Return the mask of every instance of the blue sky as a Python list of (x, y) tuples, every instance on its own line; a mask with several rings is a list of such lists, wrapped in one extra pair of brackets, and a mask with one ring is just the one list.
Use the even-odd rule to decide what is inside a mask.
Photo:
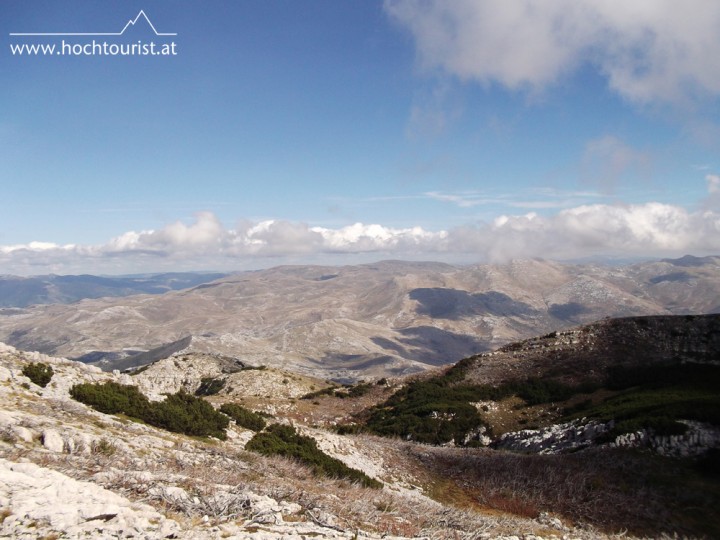
[[(557, 1), (411, 0), (370, 1), (1, 0), (0, 25), (5, 45), (0, 55), (0, 177), (4, 204), (0, 217), (0, 273), (117, 273), (194, 269), (236, 270), (290, 263), (342, 263), (390, 258), (480, 262), (539, 256), (554, 259), (657, 257), (720, 252), (720, 64), (720, 5), (713, 1), (626, 3), (612, 0)], [(22, 44), (59, 44), (175, 42), (175, 56), (45, 55), (16, 51)], [(157, 37), (142, 19), (122, 36), (10, 36), (15, 33), (117, 33), (142, 10), (159, 32), (178, 34)]]

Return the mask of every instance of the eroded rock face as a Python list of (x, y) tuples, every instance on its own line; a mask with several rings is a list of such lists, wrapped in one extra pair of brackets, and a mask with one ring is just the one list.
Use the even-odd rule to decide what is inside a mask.
[[(586, 423), (582, 420), (564, 424), (558, 424), (536, 430), (525, 430), (503, 434), (491, 444), (495, 448), (530, 453), (555, 454), (573, 451), (596, 444), (596, 439), (614, 427), (614, 422), (602, 423), (594, 421)], [(668, 457), (684, 457), (699, 456), (714, 448), (720, 448), (720, 429), (712, 425), (691, 421), (683, 421), (688, 427), (686, 434), (667, 436), (654, 434), (650, 429), (617, 436), (613, 442), (604, 443), (611, 447), (627, 447), (648, 449)]]
[(530, 453), (553, 454), (576, 450), (592, 445), (597, 437), (611, 429), (607, 424), (596, 422), (584, 423), (580, 421), (575, 421), (570, 423), (558, 424), (536, 430), (524, 430), (516, 432), (506, 433), (493, 442), (492, 446), (496, 448)]
[(645, 430), (618, 436), (610, 446), (624, 447), (648, 448), (662, 455), (673, 457), (689, 457), (702, 455), (712, 448), (720, 448), (720, 429), (712, 425), (691, 421), (683, 421), (689, 428), (687, 432), (681, 435), (662, 436), (656, 435), (651, 431)]

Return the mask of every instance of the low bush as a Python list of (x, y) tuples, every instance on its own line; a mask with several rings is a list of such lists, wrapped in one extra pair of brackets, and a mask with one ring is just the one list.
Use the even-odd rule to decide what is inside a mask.
[(513, 395), (519, 396), (529, 405), (563, 401), (580, 391), (585, 391), (585, 387), (574, 387), (552, 380), (533, 378), (522, 381), (512, 381), (498, 386), (462, 384), (468, 362), (462, 360), (443, 375), (427, 380), (412, 382), (397, 392), (386, 401), (372, 409), (366, 422), (369, 429), (379, 435), (394, 436), (429, 444), (443, 444), (453, 441), (458, 445), (469, 444), (468, 435), (484, 425), (482, 419), (473, 402), (492, 400), (497, 401)]
[(313, 400), (319, 397), (324, 396), (336, 397), (341, 399), (350, 398), (357, 398), (366, 395), (371, 390), (373, 385), (369, 383), (359, 383), (355, 385), (345, 385), (341, 388), (333, 387), (329, 387), (305, 394), (299, 399), (308, 400)]
[(415, 381), (396, 393), (385, 402), (373, 408), (366, 423), (368, 428), (379, 435), (394, 436), (429, 444), (443, 444), (454, 440), (455, 444), (463, 444), (467, 433), (481, 426), (482, 421), (477, 409), (469, 403), (475, 400), (474, 387), (464, 386), (451, 386), (444, 384), (442, 380)]
[(150, 401), (139, 391), (138, 386), (124, 385), (111, 381), (100, 384), (84, 383), (75, 385), (69, 390), (72, 398), (87, 405), (100, 412), (107, 414), (117, 414), (121, 413), (131, 417), (142, 419), (147, 418)]
[(30, 379), (35, 384), (41, 387), (46, 387), (52, 378), (54, 374), (52, 367), (44, 363), (33, 363), (28, 364), (23, 367), (22, 374)]
[(223, 387), (227, 384), (225, 379), (215, 378), (202, 378), (200, 385), (195, 392), (195, 396), (208, 396), (218, 394)]
[(348, 397), (355, 398), (360, 397), (365, 395), (372, 389), (372, 385), (369, 383), (359, 383), (349, 388)]
[(498, 401), (510, 396), (518, 396), (529, 406), (547, 403), (562, 403), (575, 396), (590, 394), (602, 388), (613, 390), (613, 395), (596, 405), (588, 398), (565, 410), (566, 421), (587, 416), (603, 421), (615, 420), (616, 425), (612, 432), (613, 436), (641, 429), (651, 429), (658, 435), (672, 435), (684, 433), (686, 428), (676, 420), (695, 420), (720, 426), (720, 367), (711, 365), (673, 363), (626, 367), (616, 367), (609, 370), (604, 385), (592, 381), (571, 386), (549, 378), (531, 378), (524, 380), (507, 382), (497, 386), (466, 384), (464, 377), (472, 358), (458, 363), (443, 374), (429, 379), (411, 382), (380, 404), (369, 410), (364, 420), (369, 430), (380, 435), (395, 436), (430, 444), (444, 444), (453, 440), (457, 445), (472, 444), (470, 434), (482, 425), (482, 417), (471, 403), (482, 401)]
[(353, 435), (368, 432), (368, 428), (361, 424), (340, 424), (334, 427), (335, 432), (340, 435)]
[(322, 396), (336, 396), (336, 387), (328, 387), (322, 389), (305, 394), (299, 399), (306, 400), (312, 400)]
[(614, 427), (604, 438), (611, 441), (616, 436), (650, 428), (656, 435), (677, 435), (685, 432), (688, 428), (677, 420), (695, 420), (720, 426), (720, 395), (717, 391), (720, 381), (720, 366), (676, 362), (629, 367), (615, 367), (609, 370), (606, 382), (606, 387), (617, 392), (596, 405), (567, 409), (566, 414), (568, 419), (584, 416), (606, 422), (612, 420), (616, 422)]
[(349, 467), (342, 462), (323, 453), (318, 447), (314, 439), (298, 434), (294, 427), (278, 424), (271, 424), (266, 431), (256, 434), (246, 445), (245, 449), (269, 456), (278, 455), (297, 460), (311, 467), (315, 473), (337, 478), (345, 478), (371, 488), (381, 488), (382, 484), (378, 481), (371, 478), (361, 471)]
[(266, 425), (266, 421), (261, 415), (242, 406), (234, 403), (225, 403), (220, 407), (220, 411), (228, 416), (240, 426), (253, 431), (262, 431)]
[(211, 404), (204, 400), (191, 395), (183, 391), (170, 395), (163, 401), (152, 404), (148, 418), (141, 418), (151, 425), (175, 432), (193, 436), (206, 437), (212, 436), (222, 440), (226, 439), (225, 429), (230, 425), (227, 417), (214, 409)]
[(109, 381), (102, 384), (79, 384), (72, 387), (70, 391), (71, 398), (86, 404), (99, 411), (108, 414), (124, 414), (130, 417), (141, 420), (152, 426), (188, 435), (204, 437), (212, 436), (224, 440), (226, 436), (225, 430), (229, 423), (228, 417), (215, 410), (209, 403), (182, 390), (175, 394), (169, 395), (163, 402), (151, 402), (139, 390), (136, 386), (124, 385)]

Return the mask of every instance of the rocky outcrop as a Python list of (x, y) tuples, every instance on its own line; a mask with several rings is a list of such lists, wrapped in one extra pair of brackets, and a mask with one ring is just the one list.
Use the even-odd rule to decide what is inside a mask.
[(131, 501), (93, 483), (78, 481), (58, 472), (30, 463), (16, 463), (0, 458), (0, 507), (6, 509), (4, 518), (0, 523), (0, 536), (16, 538), (39, 538), (61, 533), (66, 537), (121, 538), (167, 538), (180, 531), (177, 523), (166, 518), (148, 505)]
[(649, 430), (644, 430), (619, 436), (609, 446), (618, 447), (648, 448), (662, 455), (672, 457), (690, 457), (702, 455), (712, 448), (720, 448), (720, 428), (704, 423), (689, 421), (682, 421), (688, 426), (688, 430), (683, 435), (657, 435)]
[(593, 444), (598, 436), (608, 431), (609, 425), (598, 422), (590, 422), (574, 421), (569, 423), (559, 424), (536, 430), (525, 430), (507, 433), (501, 436), (492, 443), (493, 448), (531, 453), (552, 454), (576, 450), (587, 447)]
[[(558, 424), (536, 430), (525, 430), (507, 433), (499, 437), (490, 445), (494, 448), (528, 453), (555, 454), (578, 450), (596, 444), (598, 437), (605, 434), (614, 426), (614, 422), (602, 423), (594, 421), (585, 423), (585, 419), (564, 424)], [(623, 447), (649, 449), (661, 455), (672, 457), (691, 457), (701, 455), (714, 448), (720, 448), (720, 428), (707, 424), (690, 421), (682, 421), (689, 428), (683, 435), (657, 435), (651, 430), (643, 430), (618, 436), (611, 443), (606, 443), (603, 438), (602, 443), (610, 447)]]

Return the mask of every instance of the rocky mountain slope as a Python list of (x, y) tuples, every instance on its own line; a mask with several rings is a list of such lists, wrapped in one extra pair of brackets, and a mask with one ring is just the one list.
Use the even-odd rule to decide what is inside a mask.
[(460, 367), (465, 381), (492, 384), (534, 377), (550, 379), (569, 384), (594, 381), (601, 382), (612, 367), (621, 367), (652, 366), (669, 362), (708, 364), (720, 365), (720, 315), (655, 316), (608, 319), (562, 331), (557, 331), (504, 346), (493, 352), (464, 359)]
[[(127, 374), (104, 372), (94, 366), (0, 345), (0, 535), (18, 538), (58, 537), (97, 538), (212, 538), (275, 539), (290, 537), (343, 538), (475, 538), (576, 539), (686, 536), (690, 538), (713, 537), (719, 533), (715, 511), (720, 500), (716, 461), (708, 460), (708, 448), (720, 449), (720, 428), (694, 422), (687, 434), (667, 438), (667, 446), (653, 447), (653, 435), (597, 440), (609, 432), (604, 419), (560, 424), (559, 403), (542, 403), (529, 414), (520, 386), (510, 395), (471, 403), (494, 427), (476, 442), (486, 446), (430, 445), (364, 433), (346, 434), (353, 421), (378, 408), (389, 411), (394, 398), (438, 377), (450, 377), (449, 395), (458, 398), (470, 382), (498, 387), (517, 380), (520, 368), (537, 377), (571, 384), (613, 366), (661, 368), (666, 361), (716, 369), (720, 315), (610, 320), (509, 345), (498, 351), (466, 359), (455, 367), (406, 379), (380, 380), (348, 387), (272, 367), (252, 366), (222, 354), (180, 351)], [(134, 385), (155, 402), (174, 392), (204, 393), (215, 408), (233, 402), (265, 415), (267, 422), (290, 426), (313, 441), (322, 452), (382, 483), (382, 489), (373, 489), (345, 480), (328, 478), (291, 459), (265, 456), (248, 450), (255, 433), (232, 422), (223, 441), (160, 430), (123, 414), (105, 415), (69, 397), (74, 384), (109, 382)], [(429, 405), (411, 413), (434, 422), (453, 421), (456, 415), (435, 392)], [(53, 369), (47, 386), (41, 387), (25, 375), (40, 363)], [(693, 454), (656, 455), (664, 448), (674, 449), (689, 436)], [(602, 402), (615, 391), (599, 388), (593, 396)], [(709, 405), (718, 408), (713, 374)], [(692, 392), (704, 391), (702, 381)]]
[[(163, 431), (124, 417), (102, 414), (69, 398), (68, 389), (81, 382), (138, 382), (153, 395), (189, 384), (196, 377), (212, 374), (219, 364), (210, 357), (195, 360), (185, 379), (161, 376), (166, 369), (179, 374), (175, 358), (135, 377), (104, 372), (94, 367), (36, 353), (23, 353), (1, 344), (0, 357), (0, 535), (15, 538), (234, 538), (271, 540), (290, 537), (341, 538), (403, 538), (408, 537), (459, 538), (507, 538), (517, 534), (534, 538), (603, 538), (607, 536), (588, 526), (577, 527), (545, 512), (528, 518), (507, 512), (485, 511), (439, 502), (427, 491), (434, 475), (403, 443), (370, 437), (345, 437), (301, 423), (296, 426), (315, 439), (323, 451), (383, 482), (381, 491), (314, 475), (309, 468), (287, 459), (265, 457), (242, 450), (253, 433), (233, 425), (226, 441), (193, 438)], [(249, 387), (280, 400), (311, 388), (311, 380), (278, 380), (272, 369), (234, 372), (232, 395), (250, 397), (241, 387), (245, 375), (255, 378)], [(42, 389), (22, 374), (23, 368), (39, 361), (55, 371), (49, 384)], [(288, 422), (277, 410), (275, 421)], [(294, 399), (284, 399), (286, 408), (292, 408)]]
[(187, 290), (159, 295), (87, 300), (71, 305), (47, 305), (24, 309), (0, 310), (0, 339), (16, 347), (95, 362), (107, 369), (139, 365), (163, 356), (155, 349), (225, 354), (248, 364), (290, 368), (296, 372), (341, 380), (409, 374), (452, 362), (520, 339), (609, 317), (660, 314), (711, 313), (720, 311), (720, 257), (686, 258), (621, 266), (559, 264), (541, 260), (517, 261), (504, 266), (488, 265), (460, 267), (437, 263), (386, 262), (348, 267), (283, 267), (237, 274)]

